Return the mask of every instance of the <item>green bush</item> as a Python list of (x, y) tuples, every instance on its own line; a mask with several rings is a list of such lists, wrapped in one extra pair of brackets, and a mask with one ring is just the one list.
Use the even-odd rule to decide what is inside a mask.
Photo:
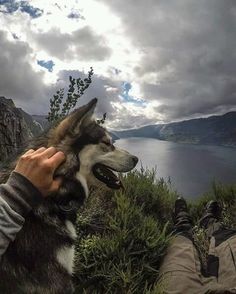
[[(172, 223), (171, 216), (174, 202), (178, 194), (172, 191), (170, 183), (166, 183), (163, 179), (156, 180), (155, 170), (135, 170), (121, 177), (124, 185), (124, 190), (115, 192), (102, 188), (92, 191), (90, 198), (78, 215), (78, 233), (79, 237), (76, 246), (75, 277), (76, 293), (131, 293), (162, 294), (162, 282), (159, 276), (159, 267), (171, 238)], [(223, 215), (224, 222), (231, 226), (236, 226), (235, 212), (236, 206), (236, 186), (224, 186), (214, 182), (212, 190), (195, 202), (189, 201), (190, 212), (195, 222), (195, 242), (199, 249), (203, 263), (205, 263), (208, 244), (205, 234), (198, 226), (198, 221), (204, 210), (205, 204), (211, 199), (217, 199), (224, 208)]]
[(123, 192), (94, 191), (84, 209), (78, 214), (78, 233), (80, 237), (76, 249), (76, 264), (75, 269), (76, 293), (154, 293), (153, 290), (159, 288), (158, 277), (158, 270), (162, 259), (165, 253), (170, 239), (168, 221), (171, 214), (171, 205), (175, 198), (175, 194), (170, 191), (169, 186), (162, 179), (155, 182), (155, 171), (134, 171), (121, 178), (125, 187)]

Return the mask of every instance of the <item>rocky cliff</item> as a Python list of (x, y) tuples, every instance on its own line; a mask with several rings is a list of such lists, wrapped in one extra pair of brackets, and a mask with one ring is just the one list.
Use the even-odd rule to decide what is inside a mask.
[(23, 110), (16, 108), (14, 102), (10, 99), (5, 98), (0, 96), (0, 163), (7, 159), (11, 156), (28, 140), (34, 136), (40, 133), (42, 130), (41, 126), (32, 119), (30, 115), (24, 112)]

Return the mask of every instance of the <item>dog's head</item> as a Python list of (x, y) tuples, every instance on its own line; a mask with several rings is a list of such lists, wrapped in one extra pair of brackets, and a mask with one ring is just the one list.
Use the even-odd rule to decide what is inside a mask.
[(48, 146), (54, 146), (65, 153), (67, 159), (65, 163), (56, 170), (56, 175), (60, 175), (69, 178), (74, 178), (80, 182), (85, 190), (85, 194), (88, 194), (88, 182), (90, 182), (91, 177), (94, 177), (101, 182), (114, 189), (119, 189), (122, 185), (122, 183), (114, 172), (127, 172), (133, 169), (136, 165), (138, 161), (137, 157), (130, 154), (126, 151), (118, 148), (113, 145), (112, 140), (107, 131), (93, 119), (93, 113), (98, 99), (95, 98), (86, 105), (74, 111), (67, 117), (56, 127), (49, 132)]

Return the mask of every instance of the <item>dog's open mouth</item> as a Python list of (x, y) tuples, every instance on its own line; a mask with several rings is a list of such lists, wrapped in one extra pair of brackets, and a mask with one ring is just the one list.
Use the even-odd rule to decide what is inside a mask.
[(96, 178), (104, 183), (110, 188), (114, 189), (118, 189), (123, 188), (122, 182), (120, 180), (112, 170), (108, 167), (102, 164), (95, 164), (93, 168), (93, 173)]

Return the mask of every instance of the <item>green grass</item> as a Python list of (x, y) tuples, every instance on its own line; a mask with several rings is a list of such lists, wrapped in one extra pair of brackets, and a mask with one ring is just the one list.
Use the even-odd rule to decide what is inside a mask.
[[(155, 170), (145, 170), (139, 171), (135, 170), (122, 177), (124, 191), (115, 192), (101, 188), (92, 191), (90, 198), (78, 215), (78, 225), (77, 229), (79, 237), (76, 246), (75, 279), (76, 293), (127, 293), (162, 294), (162, 282), (159, 278), (159, 268), (171, 238), (172, 221), (171, 217), (173, 205), (177, 196), (176, 192), (172, 191), (170, 183), (166, 183), (163, 179), (155, 180)], [(205, 204), (211, 199), (217, 199), (224, 208), (223, 214), (225, 223), (231, 226), (236, 226), (236, 220), (235, 216), (236, 206), (235, 196), (236, 192), (236, 186), (227, 187), (220, 184), (214, 183), (211, 191), (201, 197), (198, 201), (189, 203), (190, 212), (194, 219), (196, 225), (195, 230), (195, 238), (204, 262), (208, 245), (203, 231), (198, 228), (198, 220), (204, 209)]]

